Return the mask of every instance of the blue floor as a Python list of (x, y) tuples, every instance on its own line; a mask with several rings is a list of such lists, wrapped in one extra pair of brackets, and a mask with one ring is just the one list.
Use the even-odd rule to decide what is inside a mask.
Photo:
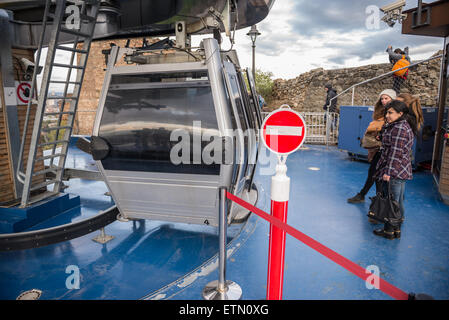
[[(392, 241), (374, 236), (371, 231), (377, 227), (368, 223), (366, 215), (369, 205), (369, 200), (362, 204), (348, 204), (345, 199), (356, 194), (362, 188), (368, 169), (368, 163), (351, 161), (345, 153), (333, 147), (308, 146), (288, 157), (287, 163), (291, 184), (288, 218), (289, 224), (363, 267), (374, 265), (379, 268), (381, 277), (406, 292), (427, 293), (438, 299), (449, 299), (449, 208), (440, 201), (431, 175), (427, 172), (414, 172), (414, 179), (406, 184), (405, 217), (402, 239)], [(0, 252), (0, 299), (15, 299), (21, 292), (35, 288), (43, 291), (42, 299), (201, 299), (202, 288), (209, 282), (218, 278), (216, 254), (217, 250), (217, 229), (212, 227), (152, 221), (123, 223), (117, 221), (106, 227), (106, 233), (116, 237), (109, 244), (101, 245), (91, 240), (98, 232), (69, 241), (42, 248), (11, 252)], [(367, 289), (363, 281), (292, 237), (287, 236), (284, 288), (284, 299), (392, 299), (378, 289)], [(265, 299), (269, 224), (253, 214), (247, 223), (230, 226), (229, 233), (227, 278), (236, 282), (243, 288), (243, 299)], [(39, 228), (46, 227), (64, 221), (83, 219), (109, 207), (112, 203), (109, 196), (103, 195), (107, 190), (105, 183), (73, 179), (65, 192), (81, 194), (81, 206), (78, 213), (58, 216)], [(257, 207), (269, 211), (270, 180), (276, 160), (262, 156), (255, 182), (261, 191)], [(68, 157), (67, 166), (94, 169), (93, 161), (79, 151)], [(78, 266), (81, 275), (80, 289), (67, 289), (66, 281), (70, 274), (65, 272), (69, 265)], [(374, 188), (369, 195), (374, 195)]]
[[(289, 224), (349, 259), (365, 268), (373, 265), (378, 267), (382, 278), (406, 292), (426, 293), (437, 299), (449, 299), (449, 207), (439, 200), (430, 174), (425, 172), (415, 173), (413, 181), (407, 183), (405, 206), (406, 216), (401, 240), (389, 240), (375, 236), (371, 230), (380, 227), (368, 223), (366, 215), (369, 205), (369, 200), (362, 204), (347, 204), (346, 199), (360, 191), (367, 174), (368, 164), (349, 160), (345, 152), (320, 146), (309, 146), (287, 158), (288, 174), (292, 178), (288, 217)], [(388, 300), (392, 298), (377, 289), (368, 289), (363, 281), (292, 237), (287, 236), (283, 299), (329, 299), (342, 300), (377, 299)], [(264, 299), (266, 294), (267, 259), (269, 224), (254, 215), (251, 219), (257, 226), (243, 246), (232, 255), (228, 262), (227, 279), (235, 281), (243, 288), (243, 299)], [(171, 290), (170, 299), (201, 299), (201, 290), (208, 282), (217, 278), (217, 271), (198, 281), (187, 290)], [(269, 192), (270, 176), (259, 174), (265, 167), (259, 167), (258, 183)], [(257, 207), (269, 211), (269, 199), (265, 198)], [(368, 196), (375, 195), (373, 187)]]
[[(16, 299), (22, 292), (32, 289), (38, 289), (42, 291), (41, 299), (139, 299), (190, 272), (215, 255), (218, 247), (218, 233), (215, 227), (141, 220), (133, 222), (114, 222), (105, 228), (106, 234), (114, 236), (113, 240), (103, 246), (91, 240), (99, 235), (98, 231), (73, 240), (35, 249), (7, 252), (0, 252), (0, 299)], [(115, 203), (105, 194), (108, 190), (104, 182), (72, 179), (67, 184), (66, 193), (80, 195), (82, 205), (55, 216), (25, 231), (42, 229), (82, 220), (97, 215), (99, 211), (107, 209)], [(97, 170), (95, 163), (90, 156), (71, 145), (65, 167), (92, 170)], [(80, 289), (67, 289), (66, 282), (74, 274), (71, 266), (77, 266), (80, 276)], [(240, 232), (242, 224), (229, 227), (229, 240)]]

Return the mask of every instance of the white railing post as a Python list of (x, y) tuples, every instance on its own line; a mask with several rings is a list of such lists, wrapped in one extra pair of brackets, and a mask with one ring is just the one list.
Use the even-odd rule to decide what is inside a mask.
[(352, 106), (354, 106), (354, 102), (355, 90), (355, 85), (352, 89)]

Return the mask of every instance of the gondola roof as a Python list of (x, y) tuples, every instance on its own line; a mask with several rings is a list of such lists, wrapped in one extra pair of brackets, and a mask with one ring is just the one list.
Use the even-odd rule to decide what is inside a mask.
[[(215, 15), (227, 20), (226, 12), (232, 11), (239, 13), (236, 18), (233, 12), (232, 21), (237, 21), (236, 25), (232, 24), (232, 28), (241, 29), (256, 24), (264, 19), (268, 14), (275, 0), (101, 0), (101, 7), (93, 39), (101, 39), (148, 36), (174, 35), (174, 22), (185, 21), (190, 34), (198, 34), (211, 33), (213, 29), (205, 27), (205, 21), (208, 16)], [(13, 20), (24, 24), (28, 24), (36, 26), (42, 23), (46, 0), (5, 0), (0, 2), (0, 8), (12, 11)], [(226, 31), (221, 24), (221, 31)], [(229, 11), (227, 5), (232, 9)]]

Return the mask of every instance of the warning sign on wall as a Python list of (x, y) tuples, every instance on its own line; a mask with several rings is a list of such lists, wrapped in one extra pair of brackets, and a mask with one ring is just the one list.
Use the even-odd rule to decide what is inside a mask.
[(31, 82), (16, 82), (16, 96), (17, 104), (20, 105), (27, 104), (30, 98), (31, 94)]

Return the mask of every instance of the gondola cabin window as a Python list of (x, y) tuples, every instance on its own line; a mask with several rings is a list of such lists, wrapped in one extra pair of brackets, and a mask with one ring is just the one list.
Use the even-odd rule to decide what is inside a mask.
[[(130, 75), (116, 74), (112, 75), (105, 102), (98, 135), (110, 144), (110, 155), (101, 161), (105, 170), (115, 170), (220, 175), (220, 164), (203, 161), (202, 152), (214, 137), (219, 137), (217, 120), (207, 71), (182, 72), (157, 74), (137, 74)], [(174, 130), (187, 134), (190, 147), (179, 151), (185, 153), (178, 156), (188, 160), (178, 163), (170, 158), (171, 150), (181, 141), (172, 139)]]

